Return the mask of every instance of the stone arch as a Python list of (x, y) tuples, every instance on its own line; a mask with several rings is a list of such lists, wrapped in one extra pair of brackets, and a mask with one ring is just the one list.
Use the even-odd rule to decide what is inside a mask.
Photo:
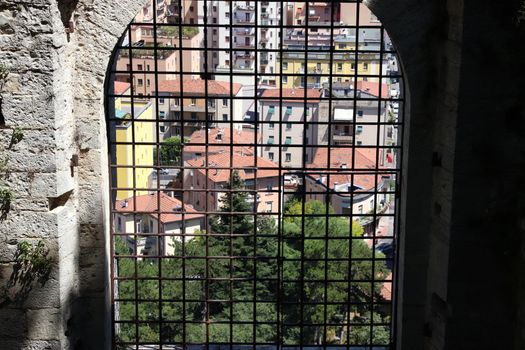
[[(77, 188), (78, 192), (77, 222), (81, 240), (80, 245), (78, 273), (80, 277), (80, 297), (74, 306), (77, 316), (65, 327), (72, 342), (85, 348), (106, 348), (109, 329), (109, 302), (106, 298), (108, 262), (106, 215), (109, 203), (107, 196), (107, 152), (105, 132), (104, 85), (108, 63), (114, 48), (126, 26), (141, 8), (143, 0), (88, 1), (80, 0), (72, 14), (75, 24), (75, 31), (69, 34), (67, 43), (62, 43), (57, 53), (64, 63), (65, 79), (59, 74), (54, 84), (65, 84), (70, 87), (70, 91), (60, 91), (68, 103), (54, 106), (54, 111), (56, 115), (72, 112), (72, 120), (76, 130), (65, 128), (74, 135), (76, 148), (79, 155)], [(399, 278), (405, 277), (398, 294), (400, 305), (398, 324), (404, 325), (398, 332), (404, 348), (422, 348), (423, 337), (420, 325), (424, 324), (427, 298), (425, 292), (415, 297), (406, 285), (418, 291), (426, 291), (426, 273), (421, 272), (428, 263), (429, 252), (407, 254), (418, 247), (428, 247), (428, 235), (417, 235), (429, 230), (431, 196), (432, 167), (428, 156), (432, 154), (432, 131), (434, 126), (428, 113), (428, 101), (436, 105), (439, 98), (431, 95), (437, 84), (432, 78), (410, 81), (410, 77), (429, 77), (437, 74), (440, 68), (435, 54), (440, 35), (440, 21), (445, 13), (433, 2), (421, 3), (415, 0), (392, 1), (370, 0), (366, 3), (382, 22), (392, 38), (400, 54), (408, 84), (409, 112), (408, 127), (410, 134), (406, 136), (410, 165), (405, 157), (404, 201), (408, 206), (402, 209), (404, 238), (400, 256), (401, 265), (406, 266)], [(55, 25), (54, 31), (63, 38), (67, 36), (64, 29)], [(54, 14), (56, 20), (62, 20), (57, 10)], [(419, 195), (427, 199), (411, 201)], [(411, 153), (416, 144), (419, 150)], [(405, 185), (410, 180), (410, 188)], [(69, 171), (68, 165), (64, 171)]]

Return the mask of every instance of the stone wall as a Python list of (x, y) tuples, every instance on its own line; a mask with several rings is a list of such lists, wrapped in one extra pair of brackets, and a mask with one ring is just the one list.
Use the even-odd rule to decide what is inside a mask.
[[(525, 167), (525, 107), (523, 66), (525, 51), (522, 47), (525, 25), (517, 20), (521, 1), (455, 0), (368, 0), (369, 5), (386, 26), (401, 56), (407, 80), (409, 98), (402, 196), (398, 333), (399, 349), (522, 349), (525, 345), (525, 248), (523, 241), (525, 233), (523, 174)], [(51, 275), (44, 287), (35, 287), (24, 304), (0, 308), (0, 349), (105, 349), (110, 336), (108, 278), (108, 205), (107, 154), (104, 117), (104, 85), (108, 64), (114, 47), (127, 24), (139, 10), (144, 0), (3, 0), (0, 4), (0, 62), (14, 67), (3, 92), (1, 109), (4, 120), (0, 130), (0, 157), (9, 156), (7, 184), (17, 196), (7, 219), (0, 223), (0, 277), (4, 284), (11, 272), (17, 243), (23, 240), (34, 242), (43, 239), (50, 249), (54, 263)], [(23, 129), (24, 139), (11, 149), (6, 149), (15, 127)], [(65, 27), (72, 20), (75, 24), (75, 30), (67, 34)]]

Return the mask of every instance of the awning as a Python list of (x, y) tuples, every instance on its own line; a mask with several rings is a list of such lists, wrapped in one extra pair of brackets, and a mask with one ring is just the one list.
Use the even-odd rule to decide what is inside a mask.
[(335, 108), (334, 111), (334, 121), (346, 121), (350, 122), (353, 121), (353, 109), (349, 108)]

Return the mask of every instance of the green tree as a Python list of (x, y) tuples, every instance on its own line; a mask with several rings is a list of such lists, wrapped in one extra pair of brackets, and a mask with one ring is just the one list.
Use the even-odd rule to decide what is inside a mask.
[[(166, 139), (161, 143), (160, 148), (160, 166), (182, 166), (182, 141), (180, 136), (175, 136)], [(157, 163), (157, 155), (155, 151), (154, 158), (155, 163)], [(189, 142), (186, 138), (184, 142)]]
[[(297, 276), (297, 283), (284, 284), (285, 300), (300, 297), (304, 304), (302, 311), (302, 323), (312, 324), (337, 323), (343, 321), (351, 312), (359, 314), (368, 312), (366, 305), (350, 311), (347, 306), (349, 300), (360, 302), (370, 302), (371, 298), (380, 292), (381, 284), (377, 283), (372, 287), (370, 282), (346, 282), (356, 280), (372, 280), (372, 270), (375, 269), (375, 280), (385, 279), (388, 271), (384, 262), (372, 262), (373, 252), (362, 238), (364, 229), (356, 222), (342, 217), (325, 217), (321, 215), (334, 213), (333, 208), (319, 201), (309, 201), (304, 204), (304, 217), (290, 215), (303, 215), (303, 205), (299, 200), (287, 204), (283, 224), (283, 235), (289, 239), (291, 248), (296, 251), (288, 258), (291, 262), (298, 257), (305, 259), (301, 265), (289, 263), (285, 254), (284, 274), (293, 280)], [(323, 326), (310, 326), (303, 333), (303, 339), (298, 339), (298, 333), (287, 334), (285, 329), (285, 337), (291, 337), (290, 341), (301, 342), (305, 344), (320, 344), (333, 341), (335, 334), (341, 333), (343, 327), (328, 327), (325, 336)], [(284, 307), (283, 308), (283, 318), (286, 323), (299, 323), (301, 319), (297, 307)], [(316, 281), (324, 281), (328, 277), (328, 282), (320, 283)], [(342, 304), (332, 304), (328, 302), (339, 302)], [(350, 258), (358, 260), (350, 262)], [(378, 253), (375, 257), (382, 257)]]

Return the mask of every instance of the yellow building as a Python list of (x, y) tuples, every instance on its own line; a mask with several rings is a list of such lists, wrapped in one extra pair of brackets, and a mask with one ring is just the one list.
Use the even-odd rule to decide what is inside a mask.
[[(134, 120), (132, 121), (131, 105), (128, 99), (115, 98), (115, 117), (122, 120), (116, 123), (115, 129), (116, 151), (116, 165), (119, 166), (116, 171), (117, 187), (125, 189), (128, 188), (135, 188), (139, 189), (135, 193), (131, 190), (118, 190), (116, 199), (119, 200), (131, 197), (134, 195), (142, 195), (147, 194), (148, 180), (154, 164), (154, 151), (155, 147), (152, 145), (140, 145), (140, 143), (149, 142), (155, 142), (155, 135), (154, 130), (155, 123), (142, 121), (154, 119), (153, 107), (151, 102), (147, 101), (134, 100)], [(130, 144), (117, 144), (120, 143), (131, 143), (136, 142), (134, 147)], [(132, 165), (139, 166), (139, 168), (132, 169)]]
[[(312, 35), (309, 39), (307, 62), (305, 65), (305, 52), (297, 52), (305, 49), (303, 45), (296, 44), (304, 37), (291, 35), (289, 39), (285, 44), (288, 49), (282, 53), (282, 70), (283, 74), (295, 74), (296, 76), (283, 77), (283, 88), (293, 88), (304, 87), (304, 76), (297, 75), (307, 73), (307, 88), (321, 88), (323, 83), (329, 82), (329, 75), (335, 75), (332, 81), (337, 82), (351, 81), (356, 73), (355, 35), (339, 35), (334, 38), (334, 45), (336, 52), (330, 54), (330, 36), (324, 35)], [(360, 38), (363, 42), (359, 46), (359, 50), (366, 50), (366, 52), (359, 52), (357, 59), (357, 68), (358, 80), (378, 82), (382, 64), (385, 58), (381, 59), (379, 43), (372, 32), (368, 37)], [(281, 67), (280, 63), (277, 63), (277, 71)], [(332, 59), (332, 69), (329, 68)], [(279, 80), (276, 85), (279, 86)]]

